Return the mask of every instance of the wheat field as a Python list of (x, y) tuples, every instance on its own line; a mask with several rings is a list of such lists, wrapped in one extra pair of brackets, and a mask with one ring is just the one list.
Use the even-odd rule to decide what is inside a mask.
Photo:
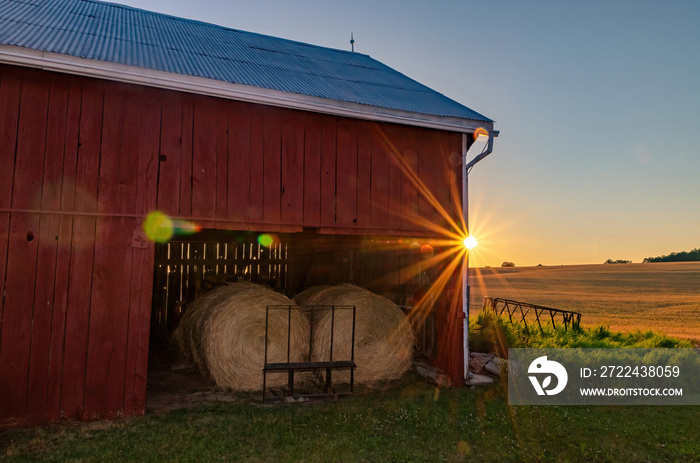
[(494, 268), (483, 268), (469, 269), (470, 298), (472, 310), (469, 317), (475, 317), (483, 307), (484, 297), (504, 298), (548, 307), (581, 312), (583, 326), (605, 325), (616, 331), (653, 330), (675, 337), (700, 341), (700, 261), (677, 263), (615, 264)]

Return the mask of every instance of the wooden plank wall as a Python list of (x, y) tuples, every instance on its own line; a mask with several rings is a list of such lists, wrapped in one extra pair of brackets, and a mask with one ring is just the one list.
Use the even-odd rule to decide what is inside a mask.
[[(160, 331), (156, 335), (166, 339), (178, 325), (182, 314), (188, 310), (189, 304), (197, 299), (203, 292), (225, 283), (235, 281), (247, 281), (268, 286), (280, 292), (287, 292), (288, 254), (288, 245), (283, 235), (277, 235), (280, 240), (268, 245), (259, 244), (254, 233), (245, 232), (248, 239), (238, 240), (244, 236), (239, 234), (234, 240), (230, 235), (207, 233), (208, 237), (204, 237), (200, 234), (187, 241), (172, 241), (156, 246), (152, 324), (152, 330)], [(227, 236), (229, 240), (221, 240), (222, 236)]]
[(434, 235), (412, 219), (418, 215), (442, 225), (446, 222), (430, 207), (405, 168), (413, 169), (454, 216), (461, 209), (449, 191), (460, 168), (448, 161), (461, 150), (461, 134), (341, 118), (1, 65), (0, 74), (0, 284), (4, 291), (0, 306), (0, 425), (32, 424), (63, 419), (94, 419), (136, 414), (144, 411), (155, 244), (132, 246), (134, 232), (141, 230), (145, 215), (157, 209), (169, 215), (188, 218), (204, 228), (297, 232), (309, 227), (328, 234)]
[(296, 232), (306, 228), (319, 228), (322, 233), (343, 234), (424, 235), (427, 230), (413, 219), (420, 216), (444, 226), (444, 220), (421, 194), (405, 169), (412, 169), (453, 216), (462, 210), (449, 192), (450, 172), (460, 172), (449, 160), (461, 151), (461, 136), (457, 134), (306, 113), (233, 101), (223, 101), (168, 92), (162, 106), (161, 135), (157, 204), (159, 210), (173, 216), (192, 217), (204, 228), (251, 229), (262, 231)]
[(290, 272), (288, 291), (293, 295), (313, 286), (346, 283), (352, 283), (378, 293), (400, 295), (399, 299), (390, 297), (396, 304), (406, 305), (405, 297), (427, 289), (447, 262), (432, 266), (427, 263), (428, 255), (421, 252), (421, 245), (427, 243), (418, 239), (405, 239), (393, 237), (369, 237), (353, 235), (319, 235), (309, 232), (290, 236), (290, 256), (289, 260)]

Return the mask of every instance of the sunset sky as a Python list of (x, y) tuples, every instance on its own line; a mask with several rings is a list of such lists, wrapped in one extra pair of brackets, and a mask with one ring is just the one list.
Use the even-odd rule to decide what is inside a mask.
[(608, 259), (641, 262), (643, 258), (700, 248), (700, 2), (692, 0), (654, 1), (421, 1), (349, 0), (341, 3), (322, 0), (271, 1), (191, 0), (125, 0), (117, 3), (328, 47), (350, 50), (350, 32), (354, 34), (356, 51), (368, 55), (496, 121), (500, 133), (493, 154), (476, 166), (470, 175), (471, 227), (480, 243), (469, 264), (499, 266), (506, 260), (520, 266), (601, 263)]

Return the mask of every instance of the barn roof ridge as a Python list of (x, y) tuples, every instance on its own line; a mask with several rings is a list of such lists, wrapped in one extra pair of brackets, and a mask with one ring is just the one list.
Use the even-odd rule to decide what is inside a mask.
[(0, 63), (27, 65), (54, 71), (72, 73), (225, 97), (346, 116), (388, 121), (465, 132), (481, 127), (492, 128), (492, 120), (365, 54), (292, 40), (98, 0), (5, 0), (0, 7)]

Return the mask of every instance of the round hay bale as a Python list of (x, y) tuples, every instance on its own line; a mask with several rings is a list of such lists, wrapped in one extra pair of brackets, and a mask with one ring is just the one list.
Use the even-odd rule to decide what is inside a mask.
[(304, 314), (309, 320), (312, 328), (317, 323), (319, 318), (323, 313), (323, 311), (308, 310), (308, 307), (314, 305), (318, 305), (317, 299), (316, 295), (320, 292), (334, 287), (330, 285), (320, 285), (309, 288), (294, 296), (294, 300), (298, 306), (305, 307)]
[(318, 285), (320, 286), (315, 286), (307, 289), (296, 295), (293, 298), (297, 305), (302, 306), (309, 306), (308, 301), (312, 298), (319, 292), (332, 287), (333, 286), (327, 285)]
[[(285, 296), (260, 286), (233, 293), (214, 307), (204, 322), (202, 333), (202, 345), (207, 368), (213, 380), (221, 387), (241, 391), (261, 390), (263, 377), (262, 371), (265, 361), (266, 309), (268, 305), (276, 305), (295, 306), (294, 302)], [(267, 357), (269, 363), (287, 362), (288, 334), (288, 326), (290, 335), (289, 350), (289, 362), (299, 362), (308, 360), (309, 346), (309, 322), (298, 307), (291, 310), (291, 324), (289, 323), (290, 311), (277, 309), (269, 311)], [(274, 373), (267, 375), (267, 387), (275, 387), (287, 385), (288, 378), (286, 374)], [(302, 382), (305, 376), (300, 374), (295, 376)]]
[(221, 286), (204, 294), (189, 304), (178, 326), (173, 334), (173, 338), (179, 350), (185, 358), (195, 363), (203, 373), (208, 372), (203, 347), (203, 326), (213, 310), (233, 295), (248, 290), (261, 288), (260, 286), (249, 282), (238, 282)]
[[(411, 366), (414, 337), (409, 323), (403, 312), (392, 302), (384, 297), (350, 284), (345, 284), (317, 290), (306, 301), (305, 306), (356, 306), (355, 325), (355, 342), (354, 359), (357, 366), (354, 375), (355, 382), (371, 386), (378, 381), (396, 379), (403, 375)], [(333, 360), (349, 360), (351, 355), (352, 329), (352, 310), (336, 310), (333, 322), (331, 310), (319, 311), (314, 321), (312, 361), (326, 361), (330, 359), (331, 322), (333, 326)], [(349, 371), (341, 370), (333, 373), (334, 378), (340, 381), (348, 382), (350, 378)]]

